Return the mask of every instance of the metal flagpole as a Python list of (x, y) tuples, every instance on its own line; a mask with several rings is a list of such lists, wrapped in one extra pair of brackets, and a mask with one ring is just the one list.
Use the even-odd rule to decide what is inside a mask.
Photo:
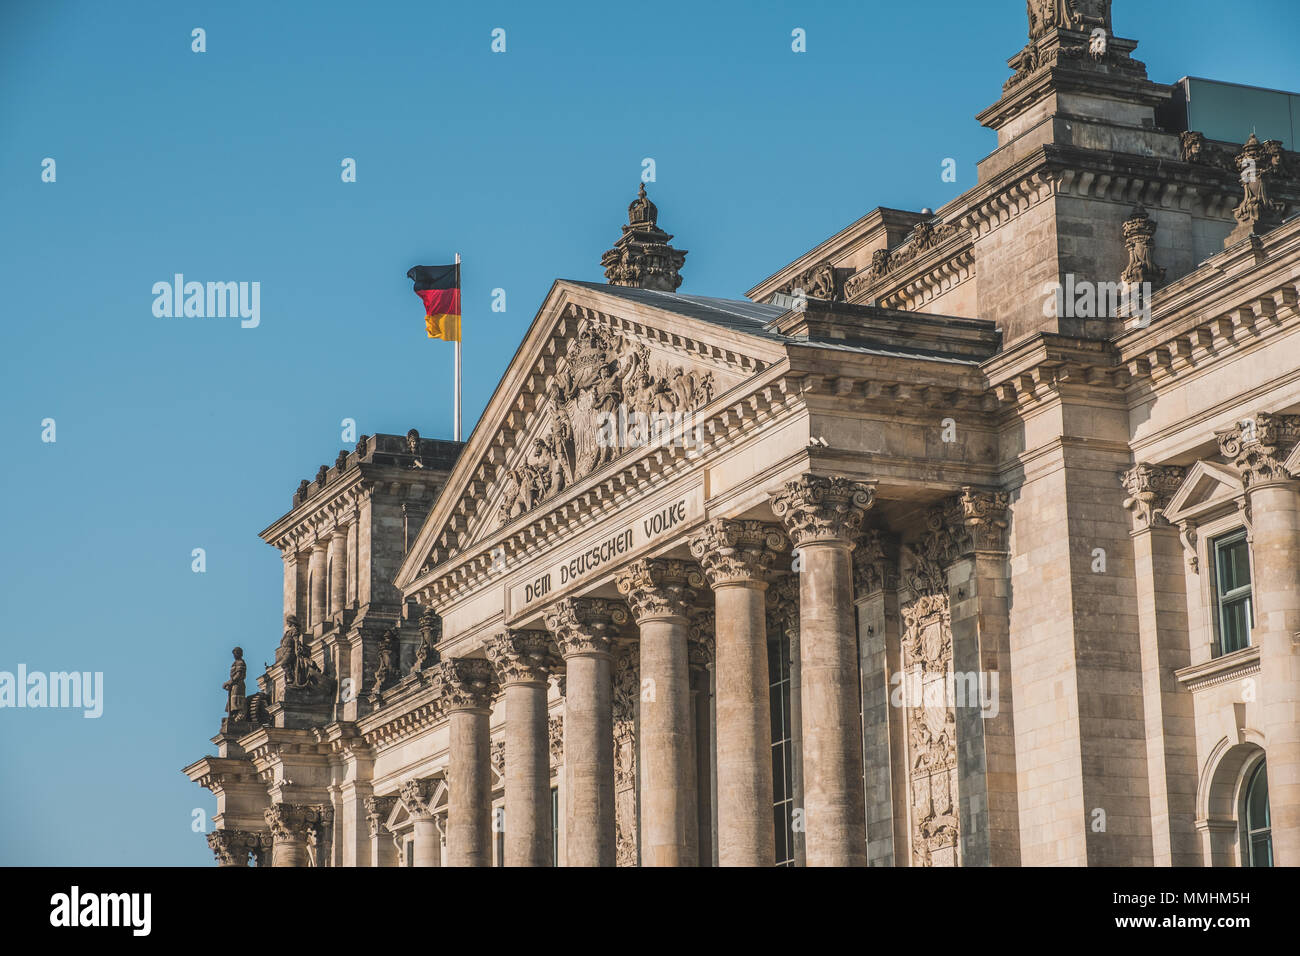
[[(462, 317), (458, 317), (458, 335), (454, 345), (454, 440), (458, 442), (462, 440), (461, 421), (461, 339), (463, 324)], [(460, 292), (460, 272), (461, 256), (457, 252), (455, 256), (457, 287)], [(462, 296), (461, 312), (463, 312), (463, 294)]]

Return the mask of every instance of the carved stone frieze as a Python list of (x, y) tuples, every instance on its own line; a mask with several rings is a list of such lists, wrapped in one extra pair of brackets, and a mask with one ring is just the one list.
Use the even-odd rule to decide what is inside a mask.
[(768, 625), (770, 631), (769, 638), (775, 637), (778, 632), (788, 635), (799, 630), (800, 588), (798, 574), (792, 574), (775, 580), (768, 589), (766, 595), (766, 606)]
[(552, 768), (562, 765), (564, 761), (564, 730), (563, 717), (559, 715), (548, 717), (548, 729), (549, 761)]
[(879, 529), (869, 529), (854, 550), (854, 595), (860, 598), (878, 591), (897, 589), (899, 580), (899, 545), (897, 536)]
[(926, 511), (924, 529), (918, 539), (903, 546), (909, 561), (903, 576), (904, 583), (915, 595), (946, 594), (947, 584), (946, 568), (953, 558), (956, 547), (944, 507), (938, 506)]
[(1221, 453), (1241, 474), (1243, 487), (1247, 489), (1260, 484), (1278, 481), (1287, 481), (1297, 477), (1288, 471), (1284, 463), (1287, 457), (1300, 439), (1300, 415), (1283, 415), (1260, 412), (1253, 418), (1240, 423), (1233, 428), (1216, 433)]
[(1128, 495), (1122, 505), (1132, 513), (1137, 531), (1154, 526), (1167, 525), (1163, 512), (1186, 478), (1186, 468), (1174, 466), (1156, 466), (1145, 463), (1140, 463), (1120, 475), (1120, 480)]
[(518, 630), (510, 629), (494, 635), (485, 643), (484, 648), (488, 659), (495, 668), (499, 682), (503, 686), (518, 683), (546, 683), (560, 660), (549, 634), (543, 630)]
[(543, 616), (546, 628), (554, 638), (564, 657), (586, 654), (608, 654), (621, 626), (628, 622), (630, 615), (624, 603), (598, 598), (576, 597), (560, 599), (544, 609)]
[(622, 642), (615, 650), (612, 665), (612, 696), (616, 833), (615, 866), (636, 866), (638, 861), (637, 832), (636, 757), (637, 747), (635, 731), (640, 690), (639, 653), (634, 643)]
[(706, 580), (695, 563), (676, 559), (653, 558), (634, 561), (616, 574), (615, 583), (620, 593), (626, 596), (629, 605), (638, 623), (650, 619), (666, 617), (686, 618)]
[(839, 300), (841, 298), (836, 270), (830, 261), (824, 261), (814, 266), (786, 285), (782, 291), (795, 297), (801, 293), (807, 298), (830, 302)]
[(714, 519), (703, 526), (691, 536), (688, 542), (692, 554), (700, 564), (711, 587), (731, 584), (751, 584), (763, 582), (778, 553), (785, 551), (787, 544), (786, 537), (778, 525), (753, 520)]
[(771, 495), (771, 506), (775, 515), (782, 520), (794, 546), (799, 547), (814, 543), (836, 541), (852, 543), (859, 534), (866, 512), (874, 504), (875, 490), (872, 484), (837, 476), (832, 477), (808, 474), (786, 482), (782, 490)]

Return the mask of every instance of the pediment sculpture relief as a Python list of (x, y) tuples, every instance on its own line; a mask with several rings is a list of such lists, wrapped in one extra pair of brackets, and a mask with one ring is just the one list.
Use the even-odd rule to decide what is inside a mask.
[(647, 346), (629, 340), (590, 321), (585, 321), (568, 349), (539, 411), (547, 424), (529, 443), (514, 467), (506, 469), (501, 478), (502, 495), (498, 518), (503, 524), (535, 508), (630, 448), (643, 446), (661, 432), (676, 426), (685, 416), (712, 401), (715, 387), (713, 373), (666, 362), (653, 362)]

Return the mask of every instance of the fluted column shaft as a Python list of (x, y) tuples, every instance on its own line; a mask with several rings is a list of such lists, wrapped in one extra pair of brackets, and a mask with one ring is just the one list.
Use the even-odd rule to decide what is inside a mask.
[(566, 798), (566, 863), (570, 866), (614, 866), (616, 845), (611, 664), (611, 641), (616, 627), (629, 619), (626, 608), (611, 601), (589, 598), (574, 598), (558, 601), (545, 610), (546, 626), (558, 644), (566, 665), (566, 709), (564, 727)]
[(695, 867), (698, 863), (698, 831), (695, 764), (692, 738), (690, 676), (688, 652), (689, 611), (697, 590), (704, 585), (704, 578), (694, 565), (672, 559), (651, 559), (634, 562), (617, 577), (618, 590), (626, 595), (638, 623), (640, 635), (640, 672), (642, 684), (639, 731), (641, 824), (641, 863), (645, 866)]
[(328, 546), (329, 589), (328, 600), (328, 613), (332, 615), (342, 611), (346, 603), (347, 559), (347, 528), (340, 526), (332, 533)]
[(447, 852), (448, 866), (491, 866), (491, 812), (490, 725), (491, 703), (497, 687), (492, 666), (487, 660), (456, 658), (445, 661), (439, 665), (450, 735)]
[(548, 676), (557, 663), (549, 636), (543, 631), (508, 631), (494, 637), (487, 646), (487, 652), (496, 669), (504, 694), (506, 712), (504, 768), (505, 782), (505, 802), (504, 865), (509, 866), (550, 866), (552, 862), (553, 826), (551, 814), (548, 716), (547, 703)]
[(773, 511), (784, 520), (796, 551), (800, 585), (800, 667), (806, 857), (808, 866), (863, 866), (866, 862), (865, 804), (863, 786), (862, 728), (859, 719), (859, 672), (854, 621), (852, 549), (864, 517), (874, 498), (874, 489), (866, 483), (807, 475), (788, 483), (772, 500)]
[(327, 544), (323, 541), (317, 541), (312, 547), (309, 566), (310, 592), (308, 598), (311, 618), (310, 626), (315, 627), (325, 620), (327, 613), (327, 602), (328, 584), (326, 580)]
[(717, 519), (704, 526), (690, 541), (690, 550), (700, 563), (715, 596), (715, 685), (718, 827), (718, 860), (720, 866), (772, 866), (776, 862), (773, 823), (772, 739), (765, 602), (766, 574), (779, 550), (784, 549), (784, 537), (775, 526), (756, 521)]

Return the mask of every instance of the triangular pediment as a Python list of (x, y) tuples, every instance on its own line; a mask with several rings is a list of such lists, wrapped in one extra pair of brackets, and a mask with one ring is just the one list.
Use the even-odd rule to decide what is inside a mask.
[(781, 311), (769, 306), (559, 280), (553, 286), (476, 427), (396, 578), (398, 587), (406, 592), (440, 565), (482, 548), (509, 530), (562, 507), (566, 499), (578, 497), (629, 456), (673, 434), (687, 435), (686, 444), (703, 437), (693, 424), (701, 412), (721, 401), (785, 355), (784, 339), (764, 329)]
[(1175, 524), (1196, 519), (1230, 503), (1235, 503), (1245, 493), (1239, 472), (1227, 465), (1203, 460), (1190, 467), (1182, 484), (1163, 511), (1165, 518)]

